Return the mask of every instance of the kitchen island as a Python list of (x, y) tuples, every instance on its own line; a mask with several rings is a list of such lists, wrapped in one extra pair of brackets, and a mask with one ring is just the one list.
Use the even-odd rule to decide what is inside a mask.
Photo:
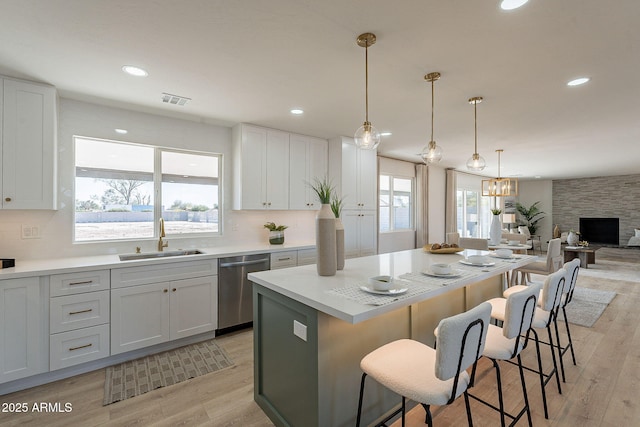
[[(481, 253), (470, 249), (456, 254), (430, 254), (419, 249), (347, 260), (344, 270), (331, 277), (318, 276), (314, 265), (248, 274), (254, 285), (254, 398), (273, 422), (280, 426), (354, 426), (360, 379), (359, 362), (367, 353), (391, 341), (403, 338), (412, 338), (430, 345), (434, 343), (433, 330), (441, 319), (464, 311), (490, 298), (501, 295), (504, 285), (503, 274), (534, 261), (536, 257), (523, 255), (510, 259), (489, 258), (489, 266), (481, 267), (463, 264), (467, 255)], [(401, 398), (371, 381), (367, 385), (363, 410), (363, 423), (367, 425), (397, 407)], [(397, 287), (407, 288), (404, 294), (390, 296), (372, 295), (359, 289), (367, 284), (367, 278), (379, 275), (393, 276)], [(441, 278), (423, 274), (431, 263), (452, 263), (456, 276)]]

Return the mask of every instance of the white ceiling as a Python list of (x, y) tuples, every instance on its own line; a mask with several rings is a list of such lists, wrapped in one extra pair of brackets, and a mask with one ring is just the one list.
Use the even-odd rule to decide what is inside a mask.
[[(369, 120), (381, 131), (393, 131), (378, 147), (382, 155), (414, 161), (430, 137), (430, 84), (424, 81), (424, 74), (438, 70), (443, 76), (435, 84), (435, 139), (445, 152), (441, 165), (463, 170), (474, 149), (473, 106), (466, 101), (473, 96), (484, 96), (484, 102), (478, 105), (478, 149), (487, 162), (484, 175), (497, 175), (497, 149), (503, 147), (501, 175), (547, 179), (640, 173), (640, 29), (640, 3), (636, 0), (532, 0), (520, 9), (504, 13), (496, 0), (101, 0), (0, 0), (0, 74), (50, 83), (65, 97), (229, 126), (243, 122), (326, 138), (352, 134), (364, 121), (364, 50), (355, 43), (359, 33), (375, 32), (378, 42), (369, 49)], [(185, 107), (171, 106), (161, 103), (161, 92), (193, 98)], [(148, 69), (147, 78), (130, 77), (120, 70), (125, 63)], [(592, 78), (587, 85), (569, 88), (565, 82), (581, 75)], [(293, 106), (306, 110), (302, 117), (288, 114)]]

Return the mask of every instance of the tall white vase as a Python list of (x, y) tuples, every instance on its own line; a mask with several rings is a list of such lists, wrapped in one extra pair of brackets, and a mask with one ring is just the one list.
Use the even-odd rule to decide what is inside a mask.
[(317, 273), (321, 276), (332, 276), (336, 274), (337, 266), (336, 241), (336, 220), (329, 204), (323, 204), (316, 216), (316, 239), (317, 261)]
[(502, 227), (499, 215), (493, 215), (492, 222), (490, 228), (490, 245), (496, 245), (500, 244), (502, 231)]
[(337, 266), (337, 270), (343, 270), (345, 264), (344, 241), (344, 226), (340, 218), (336, 218), (335, 222), (336, 230), (336, 246)]

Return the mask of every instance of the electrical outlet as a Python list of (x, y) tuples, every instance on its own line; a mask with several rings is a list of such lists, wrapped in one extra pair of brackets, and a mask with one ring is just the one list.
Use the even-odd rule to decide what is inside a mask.
[(21, 233), (22, 239), (37, 239), (41, 238), (40, 234), (40, 230), (38, 226), (32, 225), (25, 225), (23, 224), (21, 228)]
[(293, 331), (294, 335), (306, 342), (307, 340), (307, 326), (295, 320), (293, 322)]

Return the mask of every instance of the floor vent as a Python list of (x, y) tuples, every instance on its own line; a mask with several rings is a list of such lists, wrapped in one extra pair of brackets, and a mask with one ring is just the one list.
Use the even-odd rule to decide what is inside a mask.
[(188, 101), (192, 100), (190, 98), (182, 97), (183, 96), (174, 95), (166, 93), (162, 93), (162, 101), (165, 103), (176, 105), (181, 105), (179, 106), (185, 105)]

